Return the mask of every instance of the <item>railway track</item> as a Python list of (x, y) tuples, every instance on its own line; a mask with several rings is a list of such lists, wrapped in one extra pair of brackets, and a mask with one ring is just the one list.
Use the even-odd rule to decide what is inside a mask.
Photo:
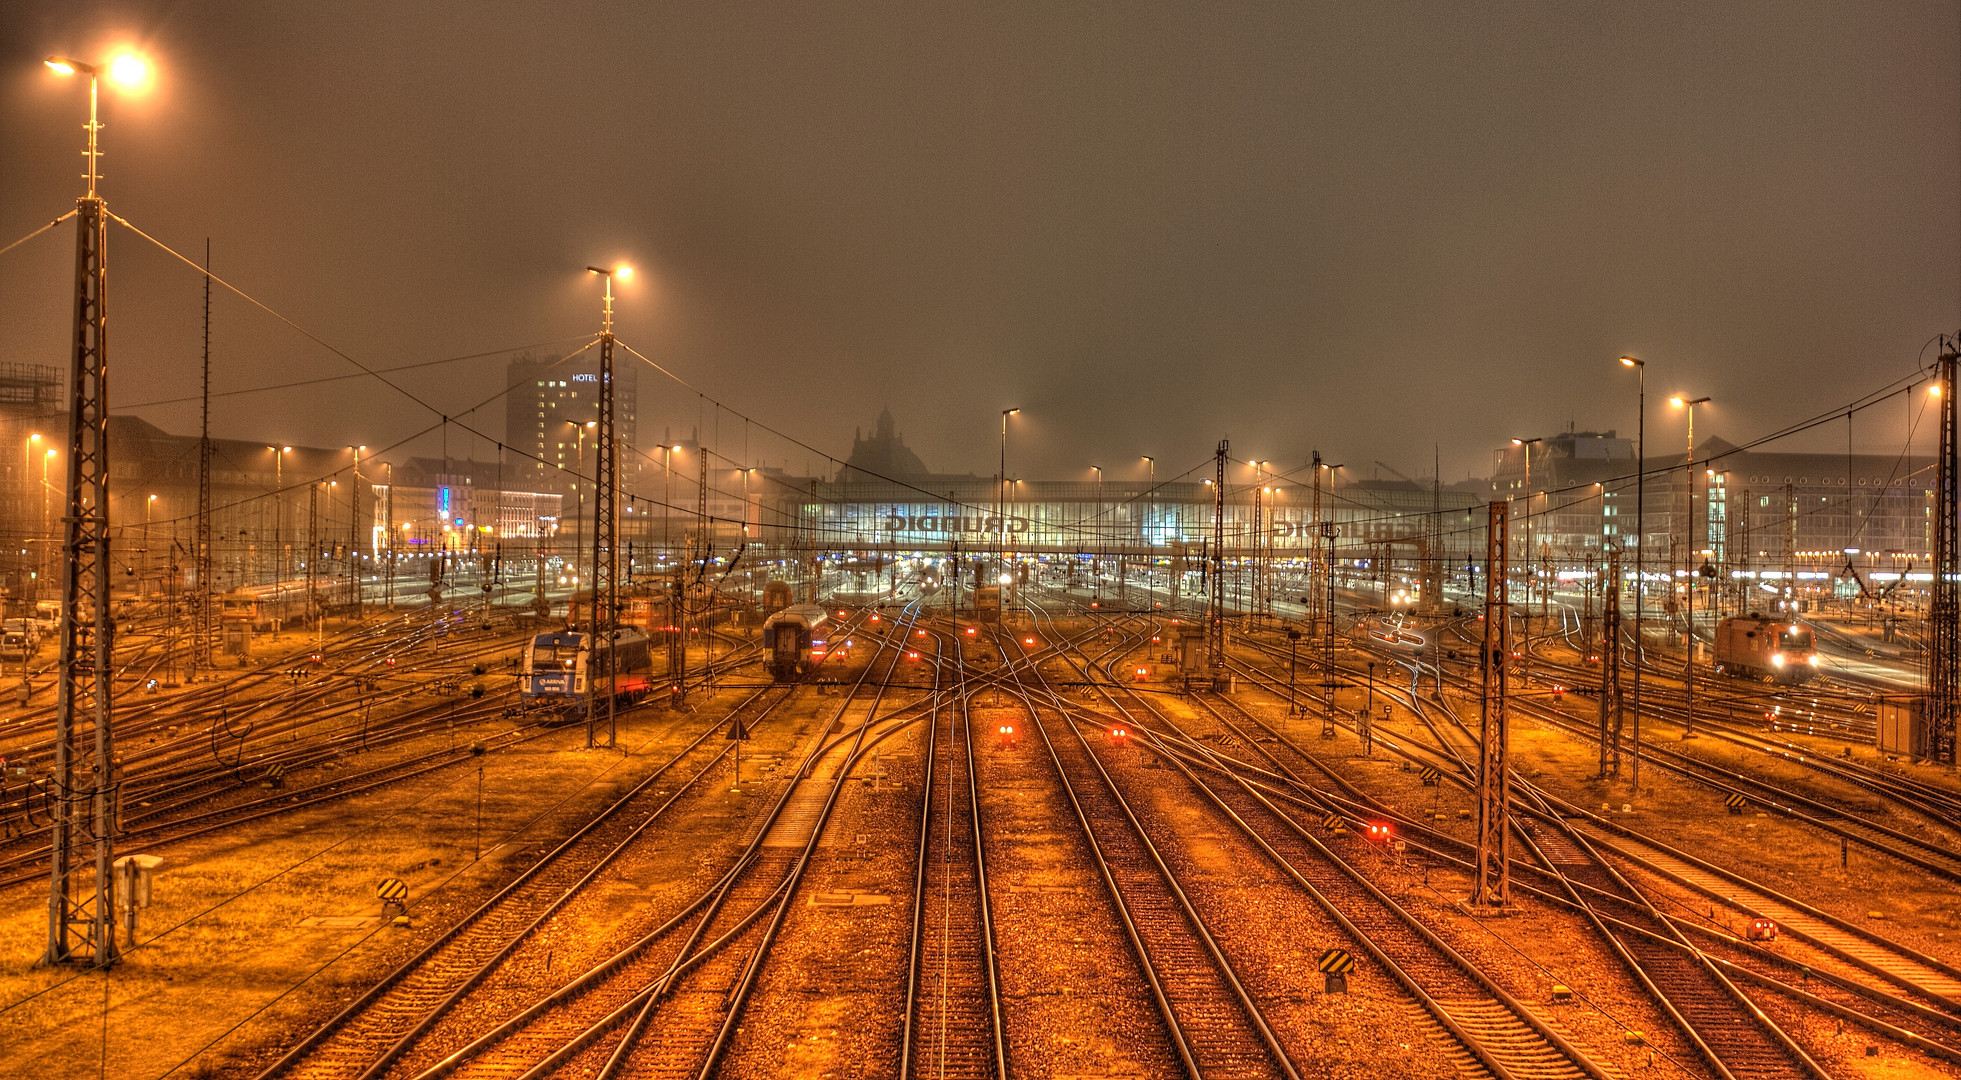
[(997, 968), (994, 921), (982, 835), (983, 822), (965, 663), (959, 660), (961, 645), (954, 635), (938, 637), (942, 659), (935, 669), (943, 682), (951, 668), (951, 695), (934, 706), (929, 725), (919, 818), (919, 833), (899, 1080), (921, 1077), (1007, 1080), (1009, 1074), (1000, 975)]
[[(382, 978), (374, 987), (318, 1028), (259, 1074), (260, 1080), (346, 1080), (381, 1076), (420, 1037), (631, 847), (694, 787), (716, 771), (732, 751), (711, 726), (436, 940)], [(755, 691), (730, 711), (754, 724), (763, 721), (788, 698), (788, 693)], [(694, 770), (670, 790), (662, 787), (672, 772)]]
[[(1764, 949), (1688, 913), (1669, 915), (1659, 906), (1652, 909), (1679, 933), (1702, 941), (1700, 951), (1684, 938), (1649, 925), (1639, 926), (1608, 915), (1595, 915), (1618, 935), (1645, 939), (1650, 947), (1690, 962), (1707, 961), (1732, 982), (1742, 981), (1790, 1001), (1800, 1011), (1821, 1011), (1841, 1022), (1851, 1022), (1943, 1061), (1961, 1064), (1961, 1015), (1880, 989), (1871, 978), (1849, 977), (1861, 967), (1854, 951), (1839, 949), (1822, 933), (1814, 943), (1821, 955), (1844, 963), (1838, 974), (1821, 961)], [(1265, 740), (1241, 737), (1240, 741), (1273, 763), (1275, 772), (1251, 776), (1244, 761), (1233, 768), (1237, 778), (1252, 783), (1283, 808), (1309, 821), (1330, 807), (1350, 823), (1392, 821), (1423, 857), (1470, 872), (1474, 866), (1471, 845), (1381, 805), (1230, 698), (1219, 698), (1207, 707), (1231, 709), (1264, 734)], [(1547, 903), (1586, 912), (1583, 896), (1611, 904), (1614, 895), (1558, 876), (1545, 863), (1525, 860), (1513, 862), (1514, 883)], [(1869, 957), (1876, 952), (1901, 975), (1924, 965), (1945, 966), (1816, 911), (1812, 916), (1838, 928), (1840, 933), (1859, 940)], [(1303, 785), (1266, 747), (1270, 745), (1295, 756), (1328, 779), (1338, 791), (1326, 791)], [(1568, 825), (1586, 821), (1617, 834), (1626, 831), (1615, 823), (1593, 818), (1577, 807), (1559, 807)], [(1198, 744), (1184, 752), (1186, 760), (1202, 768), (1206, 746)], [(1257, 685), (1262, 673), (1248, 668), (1249, 682)], [(1666, 876), (1665, 868), (1655, 876), (1672, 884), (1684, 884)], [(1264, 686), (1278, 695), (1281, 687)], [(1751, 892), (1769, 892), (1752, 885)]]
[[(766, 812), (758, 817), (731, 865), (714, 884), (674, 912), (661, 924), (485, 1031), (478, 1025), (448, 1032), (433, 1026), (422, 1039), (433, 1052), (410, 1049), (395, 1072), (425, 1078), (448, 1076), (547, 1076), (568, 1068), (608, 1077), (625, 1068), (655, 1075), (689, 1075), (709, 1068), (723, 1047), (750, 981), (815, 849), (839, 786), (869, 742), (867, 732), (891, 733), (901, 725), (878, 715), (874, 698), (862, 722), (833, 738), (819, 731), (798, 770)], [(843, 721), (873, 668), (869, 663), (823, 729)], [(828, 789), (828, 796), (815, 815), (803, 815), (801, 792)]]
[[(1192, 1075), (1282, 1076), (1297, 1080), (1299, 1072), (1178, 879), (1076, 726), (1064, 719), (1061, 733), (1051, 733), (1041, 714), (1054, 708), (1027, 699), (1031, 723), (1046, 748), (1128, 935), (1143, 962), (1182, 1061)], [(1036, 685), (1046, 697), (1046, 683)]]
[[(1346, 933), (1353, 945), (1367, 955), (1437, 1023), (1439, 1040), (1459, 1074), (1516, 1078), (1606, 1078), (1609, 1074), (1564, 1034), (1498, 984), (1374, 884), (1353, 863), (1229, 768), (1220, 768), (1224, 782), (1205, 779), (1186, 758), (1219, 766), (1225, 759), (1204, 740), (1191, 738), (1160, 708), (1141, 695), (1123, 693), (1153, 721), (1135, 729), (1184, 776), (1195, 792), (1255, 845)], [(1099, 690), (1126, 725), (1143, 719), (1120, 699), (1121, 683)], [(1228, 745), (1238, 742), (1260, 754), (1264, 749), (1227, 724)], [(1180, 737), (1176, 745), (1159, 740), (1158, 729)], [(1201, 697), (1195, 700), (1201, 711), (1210, 710)]]

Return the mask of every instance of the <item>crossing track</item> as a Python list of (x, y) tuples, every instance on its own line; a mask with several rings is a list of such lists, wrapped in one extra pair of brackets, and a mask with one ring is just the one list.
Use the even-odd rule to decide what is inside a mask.
[[(1368, 956), (1434, 1020), (1446, 1055), (1461, 1074), (1510, 1078), (1603, 1078), (1610, 1075), (1562, 1032), (1508, 992), (1375, 885), (1358, 868), (1228, 765), (1222, 751), (1241, 737), (1235, 732), (1216, 750), (1207, 741), (1190, 737), (1146, 696), (1133, 693), (1120, 682), (1100, 682), (1097, 689), (1114, 715), (1097, 724), (1120, 723), (1142, 736), (1187, 779), (1195, 792), (1251, 841), (1347, 934), (1353, 946)], [(1084, 658), (1075, 669), (1089, 679), (1115, 665)], [(1210, 765), (1218, 778), (1209, 780), (1198, 771)]]
[[(1945, 965), (1704, 863), (1704, 873), (1722, 878), (1731, 899), (1741, 891), (1758, 898), (1763, 908), (1795, 914), (1791, 932), (1830, 955), (1915, 992), (1921, 1001), (1905, 999), (1865, 982), (1837, 976), (1825, 978), (1826, 987), (1802, 987), (1821, 978), (1817, 969), (1739, 941), (1733, 934), (1718, 933), (1700, 920), (1665, 916), (1632, 889), (1604, 855), (1628, 863), (1612, 842), (1628, 843), (1633, 834), (1618, 823), (1605, 821), (1524, 785), (1528, 799), (1546, 799), (1550, 806), (1521, 810), (1533, 820), (1527, 841), (1548, 849), (1537, 867), (1514, 862), (1515, 873), (1540, 874), (1540, 897), (1579, 906), (1583, 899), (1609, 936), (1644, 954), (1641, 961), (1660, 971), (1698, 963), (1730, 983), (1741, 980), (1863, 1026), (1945, 1060), (1960, 1060), (1955, 1034), (1961, 1027), (1942, 995), (1953, 975)], [(1468, 846), (1405, 818), (1401, 825), (1433, 848), (1434, 854), (1470, 865)], [(1743, 1045), (1722, 1048), (1745, 1069), (1775, 1069)], [(1347, 812), (1381, 817), (1387, 811), (1351, 789)], [(1285, 690), (1271, 675), (1242, 664), (1248, 682), (1280, 695)], [(1439, 765), (1451, 781), (1468, 785), (1451, 758), (1420, 758)], [(1693, 880), (1657, 865), (1656, 877), (1693, 889)], [(1577, 852), (1597, 845), (1608, 850), (1592, 852), (1585, 871), (1575, 872)], [(1377, 740), (1399, 754), (1419, 751), (1404, 740)], [(1544, 876), (1561, 869), (1570, 881)], [(1709, 954), (1710, 947), (1727, 953), (1723, 960)], [(1689, 943), (1689, 935), (1704, 941), (1702, 949)], [(1663, 853), (1673, 851), (1644, 837)], [(1718, 1033), (1715, 1043), (1735, 1036)]]
[[(747, 992), (815, 851), (842, 782), (859, 759), (876, 741), (902, 728), (907, 710), (881, 716), (876, 704), (884, 688), (869, 678), (883, 655), (887, 674), (900, 652), (881, 639), (876, 653), (834, 711), (825, 731), (862, 706), (865, 719), (834, 737), (820, 734), (775, 802), (756, 821), (749, 840), (720, 879), (655, 928), (489, 1029), (452, 1033), (438, 1045), (450, 1045), (474, 1033), (466, 1044), (435, 1059), (410, 1052), (393, 1075), (535, 1077), (567, 1073), (608, 1077), (627, 1069), (637, 1074), (688, 1075), (711, 1072), (741, 1013)], [(807, 816), (790, 809), (809, 804), (811, 791), (820, 792), (816, 814)], [(858, 702), (860, 690), (872, 686), (869, 702)]]
[[(694, 787), (716, 772), (733, 749), (712, 725), (512, 881), (260, 1073), (260, 1080), (369, 1078), (379, 1076), (420, 1037), (637, 841)], [(763, 723), (792, 696), (789, 688), (753, 691), (730, 714), (750, 726)], [(661, 787), (673, 771), (693, 771), (670, 792)]]

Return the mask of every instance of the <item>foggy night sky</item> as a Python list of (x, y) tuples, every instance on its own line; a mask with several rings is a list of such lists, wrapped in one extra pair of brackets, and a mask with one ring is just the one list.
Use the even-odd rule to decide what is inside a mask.
[[(618, 336), (732, 406), (842, 457), (888, 402), (908, 443), (936, 471), (994, 471), (1000, 409), (1018, 405), (1009, 471), (1023, 477), (1142, 477), (1141, 453), (1158, 456), (1160, 478), (1201, 461), (1227, 435), (1237, 456), (1297, 467), (1313, 447), (1365, 477), (1374, 458), (1422, 476), (1439, 441), (1446, 481), (1489, 472), (1494, 446), (1566, 427), (1634, 429), (1633, 378), (1613, 360), (1630, 351), (1649, 360), (1651, 450), (1675, 451), (1682, 430), (1667, 393), (1712, 394), (1697, 431), (1739, 441), (1835, 406), (1913, 369), (1928, 338), (1961, 323), (1961, 19), (1954, 2), (1403, 4), (423, 3), (16, 3), (0, 8), (0, 245), (73, 208), (87, 89), (40, 66), (48, 52), (93, 57), (136, 42), (158, 68), (143, 98), (104, 89), (104, 192), (111, 210), (195, 258), (211, 236), (215, 271), (374, 368), (585, 337), (598, 330), (600, 286), (582, 266), (626, 260), (642, 272), (618, 300)], [(116, 408), (196, 394), (201, 289), (196, 275), (119, 227), (110, 236), (112, 387)], [(371, 380), (219, 400), (214, 435), (328, 446), (392, 443), (435, 418)], [(0, 257), (0, 359), (67, 367), (74, 229), (68, 224)], [(351, 371), (348, 364), (230, 296), (215, 300), (214, 381), (219, 392)], [(501, 387), (505, 355), (397, 376), (437, 408), (457, 414)], [(692, 394), (643, 371), (641, 444), (713, 419)], [(1898, 449), (1908, 408), (1898, 403), (1856, 421), (1861, 448)], [(748, 453), (801, 472), (812, 455), (754, 433)], [(196, 433), (195, 404), (138, 410), (169, 430)], [(724, 414), (719, 451), (741, 457), (741, 425)], [(497, 435), (499, 401), (470, 421)]]

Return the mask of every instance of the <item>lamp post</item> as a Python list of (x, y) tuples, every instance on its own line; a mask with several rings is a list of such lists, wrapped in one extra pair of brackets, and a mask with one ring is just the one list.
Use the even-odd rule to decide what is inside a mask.
[(1694, 673), (1695, 636), (1694, 621), (1694, 596), (1697, 574), (1695, 565), (1697, 524), (1695, 506), (1693, 422), (1695, 407), (1711, 400), (1708, 396), (1690, 399), (1677, 395), (1670, 398), (1671, 405), (1685, 409), (1687, 416), (1687, 453), (1685, 458), (1686, 502), (1685, 518), (1686, 522), (1689, 572), (1687, 576), (1686, 623), (1684, 666), (1685, 690), (1685, 723), (1684, 738), (1694, 737), (1693, 729), (1695, 698)]
[(1103, 560), (1102, 545), (1103, 541), (1101, 519), (1103, 511), (1103, 468), (1091, 464), (1090, 469), (1095, 472), (1097, 485), (1097, 510), (1093, 522), (1093, 535), (1096, 540), (1096, 551), (1093, 559), (1092, 574), (1092, 590), (1093, 600), (1100, 600), (1100, 582), (1101, 564)]
[(142, 556), (138, 587), (138, 595), (146, 594), (150, 557), (150, 535), (154, 505), (158, 497), (155, 493), (150, 493), (145, 500), (145, 521), (142, 537)]
[(1255, 619), (1265, 614), (1266, 532), (1265, 528), (1266, 508), (1265, 496), (1270, 490), (1264, 482), (1271, 461), (1254, 461), (1249, 463), (1254, 471), (1254, 511), (1252, 523), (1253, 559), (1252, 591), (1253, 595), (1250, 610)]
[(283, 458), (293, 450), (291, 446), (268, 446), (275, 459), (275, 489), (273, 493), (275, 506), (274, 540), (275, 562), (275, 581), (282, 581), (288, 576), (284, 554), (283, 533)]
[(1631, 783), (1637, 795), (1639, 791), (1641, 756), (1641, 695), (1643, 683), (1644, 650), (1645, 568), (1645, 361), (1625, 355), (1620, 358), (1621, 365), (1634, 369), (1637, 374), (1637, 503), (1635, 546), (1636, 587), (1634, 592), (1635, 620), (1635, 662), (1633, 688), (1633, 719), (1631, 753)]
[(999, 541), (997, 553), (998, 578), (1004, 587), (1009, 573), (1006, 562), (1007, 518), (1007, 505), (1009, 497), (1009, 483), (1005, 465), (1008, 439), (1008, 418), (1021, 412), (1019, 408), (1001, 409), (1000, 433), (1001, 437), (1000, 493), (997, 502), (997, 520), (999, 528)]
[(1530, 609), (1531, 587), (1536, 576), (1532, 564), (1532, 550), (1531, 502), (1533, 495), (1531, 472), (1531, 460), (1532, 446), (1541, 442), (1541, 437), (1528, 439), (1511, 439), (1512, 445), (1523, 448), (1525, 492), (1523, 522), (1523, 556), (1519, 563), (1525, 570), (1528, 584), (1521, 620), (1524, 625), (1523, 643), (1520, 650), (1521, 664), (1521, 686), (1529, 682), (1529, 662), (1531, 643)]
[(572, 485), (575, 495), (575, 508), (574, 519), (575, 527), (573, 573), (575, 579), (579, 578), (579, 557), (583, 550), (583, 487), (579, 482), (583, 477), (583, 442), (586, 431), (597, 428), (597, 421), (589, 421), (582, 424), (576, 421), (567, 420), (561, 422), (575, 428), (575, 478)]
[[(1146, 540), (1146, 546), (1149, 547), (1149, 531), (1155, 524), (1155, 457), (1146, 455), (1141, 457), (1148, 467), (1146, 511), (1143, 534)], [(1119, 556), (1120, 607), (1128, 603), (1125, 595), (1124, 554), (1120, 547)], [(1149, 588), (1148, 573), (1145, 586)]]
[(362, 615), (361, 549), (359, 512), (362, 477), (361, 472), (361, 455), (368, 448), (364, 445), (357, 445), (349, 448), (353, 455), (353, 480), (350, 490), (350, 529), (347, 561), (355, 620), (359, 621)]

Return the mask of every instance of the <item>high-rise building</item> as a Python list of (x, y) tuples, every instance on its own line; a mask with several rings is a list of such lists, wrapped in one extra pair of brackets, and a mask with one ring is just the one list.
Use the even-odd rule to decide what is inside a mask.
[[(592, 476), (596, 453), (586, 424), (597, 419), (599, 381), (597, 353), (590, 350), (574, 359), (557, 363), (524, 355), (512, 360), (507, 371), (506, 444), (521, 455), (530, 455), (523, 461), (522, 483), (509, 483), (511, 488), (544, 492), (572, 490), (577, 475)], [(614, 379), (615, 423), (619, 441), (619, 480), (629, 488), (637, 474), (637, 371), (633, 366), (616, 364)]]

